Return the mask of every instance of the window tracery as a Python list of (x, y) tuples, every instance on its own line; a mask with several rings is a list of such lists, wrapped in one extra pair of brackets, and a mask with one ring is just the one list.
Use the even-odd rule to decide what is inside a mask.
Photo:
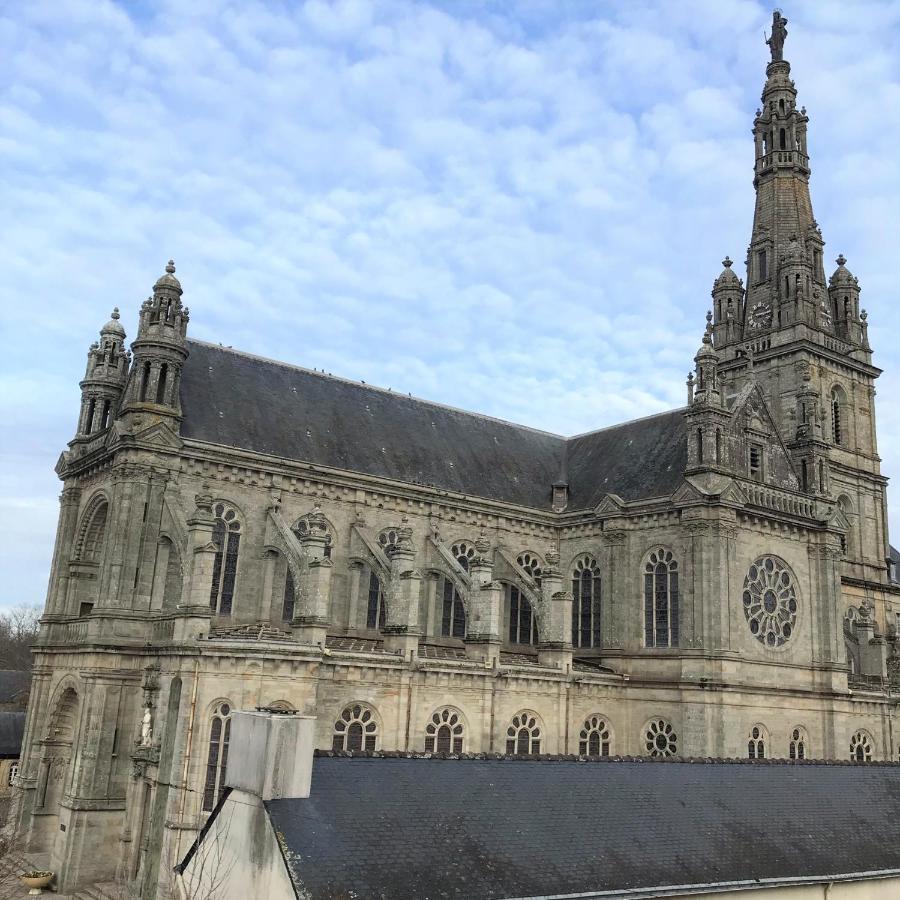
[(808, 739), (804, 729), (798, 726), (792, 730), (789, 745), (789, 758), (793, 760), (802, 760), (807, 758)]
[(441, 579), (442, 591), (442, 612), (441, 635), (464, 639), (466, 634), (466, 614), (463, 600), (450, 578), (442, 575)]
[(208, 749), (206, 773), (202, 805), (203, 812), (211, 812), (220, 798), (226, 782), (232, 707), (228, 700), (218, 704), (212, 716)]
[(766, 733), (764, 728), (759, 725), (755, 725), (751, 728), (748, 740), (748, 759), (766, 759)]
[(353, 704), (345, 708), (335, 722), (333, 733), (332, 749), (336, 751), (372, 751), (376, 749), (377, 739), (377, 723), (372, 710), (362, 704)]
[(295, 613), (296, 599), (295, 584), (292, 572), (288, 565), (285, 577), (285, 584), (282, 605), (282, 621), (289, 622), (293, 620)]
[(379, 544), (389, 558), (399, 542), (399, 536), (396, 528), (389, 528), (382, 531), (378, 536), (378, 540)]
[(672, 552), (663, 548), (657, 548), (649, 554), (644, 569), (644, 609), (645, 647), (677, 647), (679, 640), (679, 581), (678, 564)]
[(367, 599), (367, 628), (380, 630), (384, 628), (386, 623), (386, 607), (382, 583), (375, 571), (370, 569)]
[(424, 745), (426, 752), (451, 753), (459, 753), (463, 752), (464, 727), (460, 715), (457, 710), (449, 707), (435, 711), (426, 727), (426, 733)]
[(524, 710), (513, 717), (507, 731), (506, 751), (507, 755), (524, 755), (540, 753), (541, 739), (541, 728), (535, 715)]
[(230, 616), (232, 609), (241, 534), (241, 525), (235, 509), (221, 501), (214, 505), (215, 524), (213, 529), (212, 540), (216, 547), (210, 596), (210, 607), (220, 616)]
[(756, 559), (749, 569), (744, 581), (742, 597), (744, 613), (751, 633), (763, 645), (770, 648), (781, 647), (790, 639), (795, 629), (798, 607), (795, 585), (786, 564), (775, 556), (764, 556)]
[(595, 647), (601, 646), (601, 578), (596, 560), (586, 553), (577, 559), (574, 566), (572, 581), (573, 606), (572, 613), (572, 644), (574, 648)]
[(474, 546), (465, 541), (461, 541), (454, 543), (451, 547), (451, 553), (463, 569), (468, 572), (471, 561), (475, 558), (476, 554)]
[(515, 644), (535, 644), (537, 640), (537, 630), (535, 618), (531, 604), (528, 599), (517, 586), (507, 583), (506, 588), (509, 617), (509, 642)]
[(662, 718), (651, 720), (645, 728), (645, 746), (649, 756), (660, 758), (674, 756), (677, 752), (677, 735), (670, 723)]
[(579, 736), (579, 754), (591, 756), (609, 756), (611, 740), (610, 730), (606, 721), (600, 715), (594, 715), (585, 720)]
[(528, 551), (524, 551), (518, 555), (517, 560), (518, 565), (536, 582), (540, 583), (542, 572), (542, 564), (539, 558), (534, 554)]
[(87, 562), (100, 562), (105, 541), (105, 537), (108, 515), (109, 505), (106, 500), (102, 500), (95, 507), (85, 530), (81, 550), (81, 559)]
[(873, 750), (871, 738), (865, 731), (860, 730), (853, 734), (850, 741), (850, 759), (859, 762), (865, 762), (872, 761), (873, 757)]

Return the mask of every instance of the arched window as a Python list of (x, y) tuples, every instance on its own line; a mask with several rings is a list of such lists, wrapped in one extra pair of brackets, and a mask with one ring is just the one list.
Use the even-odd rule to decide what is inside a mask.
[(86, 562), (99, 563), (101, 559), (105, 538), (105, 533), (108, 516), (108, 504), (105, 500), (95, 507), (85, 531), (82, 546), (81, 559)]
[(540, 583), (542, 572), (542, 564), (539, 558), (535, 555), (526, 551), (519, 554), (517, 558), (517, 563), (535, 582)]
[(802, 760), (807, 758), (808, 739), (805, 730), (799, 726), (792, 729), (789, 745), (789, 758), (793, 760)]
[(88, 407), (84, 430), (85, 434), (91, 434), (93, 431), (93, 425), (95, 414), (96, 402), (96, 398), (91, 398), (89, 402)]
[(573, 607), (572, 612), (572, 643), (574, 648), (587, 647), (599, 647), (601, 643), (601, 580), (596, 560), (588, 554), (576, 559), (572, 580)]
[(766, 733), (763, 726), (756, 725), (751, 728), (748, 740), (748, 759), (766, 759)]
[(715, 461), (717, 464), (721, 463), (721, 430), (717, 428), (715, 432)]
[(451, 708), (445, 708), (434, 712), (426, 728), (426, 733), (424, 746), (426, 752), (451, 753), (463, 753), (463, 745), (464, 727), (459, 712)]
[(527, 597), (514, 585), (508, 584), (506, 588), (509, 617), (509, 642), (515, 644), (535, 644), (537, 640), (537, 631), (535, 619), (531, 605)]
[(165, 391), (168, 372), (168, 368), (166, 364), (162, 364), (160, 368), (157, 382), (156, 403), (162, 405), (165, 401)]
[(660, 548), (651, 552), (645, 564), (644, 585), (645, 647), (678, 647), (679, 633), (679, 618), (678, 614), (679, 588), (677, 563), (671, 551)]
[(100, 425), (100, 430), (108, 428), (111, 408), (111, 403), (109, 399), (103, 400)]
[(468, 572), (471, 561), (476, 555), (475, 547), (464, 541), (460, 541), (452, 545), (451, 552), (454, 557), (463, 569)]
[(784, 150), (786, 149), (786, 132), (785, 128), (780, 128), (779, 133), (779, 149)]
[(370, 569), (367, 610), (367, 628), (380, 630), (385, 627), (386, 619), (386, 605), (384, 601), (384, 594), (380, 580), (374, 571)]
[(345, 708), (335, 723), (333, 734), (332, 749), (336, 751), (375, 751), (377, 741), (377, 723), (372, 710), (361, 704), (355, 704)]
[(230, 736), (230, 716), (232, 709), (231, 704), (227, 701), (219, 704), (214, 711), (211, 724), (202, 810), (208, 812), (212, 811), (220, 797), (225, 786)]
[(610, 730), (605, 720), (597, 714), (586, 719), (579, 735), (579, 754), (591, 756), (610, 756)]
[(282, 606), (282, 620), (285, 622), (290, 622), (294, 619), (296, 598), (295, 593), (295, 582), (290, 567), (288, 567), (286, 572), (285, 583)]
[(442, 614), (441, 635), (464, 639), (466, 632), (466, 615), (463, 601), (454, 584), (448, 577), (442, 576)]
[(210, 606), (218, 615), (227, 616), (231, 615), (238, 559), (241, 526), (234, 509), (219, 501), (214, 508), (215, 522), (212, 539), (216, 547), (210, 596)]
[(150, 362), (145, 362), (142, 371), (141, 377), (140, 392), (139, 396), (140, 402), (146, 401), (149, 387), (151, 368)]
[(379, 544), (385, 552), (389, 558), (394, 548), (397, 546), (399, 539), (397, 531), (393, 527), (382, 531), (378, 537)]
[(831, 396), (832, 434), (833, 442), (837, 445), (843, 445), (845, 442), (845, 436), (843, 418), (843, 409), (845, 398), (843, 391), (839, 387), (835, 387), (832, 391)]
[(873, 757), (873, 752), (872, 741), (869, 735), (864, 731), (859, 730), (851, 737), (850, 744), (850, 759), (857, 762), (865, 762), (872, 761)]
[(654, 719), (649, 722), (645, 729), (644, 738), (646, 750), (651, 757), (667, 757), (674, 756), (677, 752), (677, 735), (670, 723), (663, 719)]
[(696, 432), (696, 437), (697, 459), (701, 464), (704, 460), (703, 451), (703, 431), (699, 427)]
[(524, 710), (514, 716), (507, 731), (506, 751), (507, 755), (524, 755), (540, 753), (541, 741), (541, 731), (539, 723), (535, 715)]

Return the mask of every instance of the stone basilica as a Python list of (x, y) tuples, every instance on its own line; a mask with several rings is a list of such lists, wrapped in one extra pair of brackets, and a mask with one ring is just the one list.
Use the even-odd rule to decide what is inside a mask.
[(274, 706), (315, 715), (319, 748), (465, 752), (898, 760), (895, 642), (900, 600), (887, 533), (886, 490), (876, 446), (874, 367), (858, 282), (841, 257), (827, 278), (823, 234), (811, 211), (806, 115), (784, 58), (782, 19), (753, 126), (755, 209), (743, 283), (727, 258), (712, 287), (712, 306), (682, 409), (567, 438), (193, 340), (181, 285), (171, 261), (142, 306), (130, 352), (117, 310), (89, 350), (76, 433), (60, 458), (61, 509), (11, 824), (19, 847), (57, 873), (62, 891), (116, 878), (148, 898), (169, 896), (171, 867), (188, 849), (225, 784), (232, 710)]

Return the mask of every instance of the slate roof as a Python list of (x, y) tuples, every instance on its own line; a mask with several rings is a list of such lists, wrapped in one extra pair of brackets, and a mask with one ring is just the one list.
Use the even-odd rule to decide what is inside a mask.
[(900, 766), (893, 764), (842, 764), (739, 761), (685, 761), (474, 758), (432, 759), (395, 754), (394, 758), (321, 753), (315, 757), (310, 798), (268, 801), (270, 819), (283, 845), (296, 892), (310, 900), (347, 896), (398, 900), (526, 898), (639, 890), (652, 897), (665, 887), (750, 882), (760, 879), (825, 879), (848, 874), (900, 869)]
[(537, 430), (198, 341), (191, 341), (181, 381), (182, 432), (183, 437), (404, 482), (433, 485), (440, 489), (541, 509), (550, 509), (552, 484), (566, 472), (570, 486), (570, 509), (590, 508), (609, 492), (631, 499), (669, 495), (677, 486), (686, 461), (686, 440), (682, 409), (568, 439)]
[(0, 712), (0, 758), (7, 759), (19, 759), (25, 723), (25, 712)]

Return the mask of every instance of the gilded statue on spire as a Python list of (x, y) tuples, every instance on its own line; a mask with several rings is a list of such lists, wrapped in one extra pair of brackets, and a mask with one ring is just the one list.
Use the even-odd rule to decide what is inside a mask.
[(782, 16), (781, 11), (776, 9), (773, 13), (772, 31), (771, 36), (765, 40), (770, 48), (772, 61), (782, 61), (784, 44), (788, 33), (786, 26), (788, 20)]

